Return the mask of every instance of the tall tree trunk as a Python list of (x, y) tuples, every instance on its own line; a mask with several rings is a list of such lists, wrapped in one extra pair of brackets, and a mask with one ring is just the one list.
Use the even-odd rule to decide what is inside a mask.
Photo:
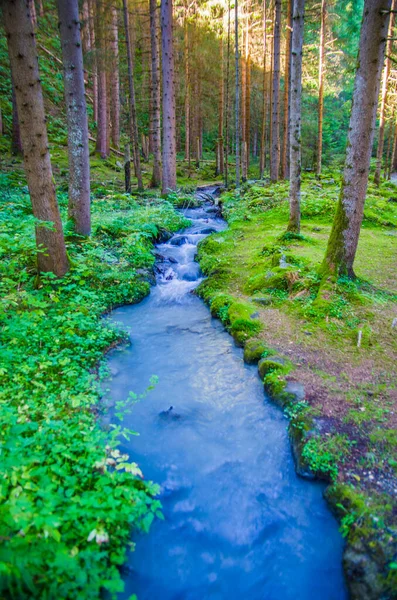
[(97, 59), (98, 83), (98, 108), (97, 131), (96, 152), (104, 159), (108, 157), (110, 152), (110, 146), (108, 136), (108, 96), (107, 83), (106, 60), (105, 27), (105, 11), (104, 0), (96, 0), (96, 19), (95, 19)]
[(111, 19), (109, 32), (110, 36), (110, 42), (109, 44), (111, 57), (110, 82), (110, 111), (111, 139), (112, 143), (115, 148), (119, 148), (120, 142), (120, 93), (119, 70), (119, 58), (118, 35), (118, 8), (114, 5), (110, 5), (110, 15)]
[(93, 100), (93, 104), (94, 120), (97, 124), (98, 120), (98, 64), (95, 40), (95, 24), (96, 20), (95, 15), (95, 0), (87, 0), (88, 4), (89, 26), (90, 48), (91, 52), (93, 52), (92, 69)]
[(152, 187), (159, 187), (161, 184), (161, 120), (160, 118), (161, 104), (160, 74), (158, 33), (157, 0), (150, 0), (150, 26), (151, 48), (151, 107), (150, 124), (153, 147), (153, 169), (151, 183)]
[(397, 170), (397, 122), (395, 119), (394, 121), (394, 130), (393, 143), (393, 147), (391, 161), (391, 165), (390, 167), (391, 173), (395, 173)]
[(267, 75), (266, 71), (267, 65), (267, 11), (266, 0), (263, 0), (263, 74), (262, 91), (263, 95), (262, 112), (261, 138), (260, 147), (259, 174), (260, 179), (262, 179), (264, 175), (265, 161), (266, 149), (265, 145), (267, 120)]
[(128, 70), (129, 102), (130, 137), (133, 151), (133, 158), (135, 174), (137, 178), (138, 190), (143, 191), (143, 186), (141, 170), (139, 144), (139, 136), (136, 113), (135, 89), (134, 82), (132, 52), (130, 38), (129, 17), (127, 0), (123, 0), (123, 9), (125, 33), (127, 54)]
[(361, 27), (358, 62), (355, 81), (344, 172), (340, 195), (322, 269), (324, 273), (354, 277), (353, 267), (363, 215), (365, 198), (367, 189), (370, 162), (379, 93), (381, 72), (384, 59), (386, 41), (390, 16), (391, 0), (365, 0), (363, 18)]
[[(386, 58), (383, 72), (381, 96), (380, 118), (378, 142), (376, 166), (374, 178), (374, 184), (379, 185), (380, 181), (382, 161), (384, 145), (385, 125), (385, 116), (387, 103), (388, 89), (388, 84), (390, 72), (390, 65), (391, 61), (390, 59), (392, 51), (393, 35), (395, 16), (394, 12), (392, 12), (389, 24), (387, 44), (386, 45)], [(395, 11), (397, 3), (396, 0), (392, 0), (392, 11)]]
[[(24, 158), (24, 166), (34, 215), (36, 219), (36, 241), (38, 248), (38, 267), (40, 271), (51, 272), (60, 277), (66, 273), (69, 267), (59, 210), (56, 197), (49, 152), (43, 99), (38, 64), (36, 44), (33, 26), (27, 0), (3, 0), (2, 7), (12, 74), (15, 90)], [(48, 228), (48, 222), (52, 222), (53, 228)]]
[(279, 103), (280, 75), (280, 39), (281, 17), (281, 0), (275, 0), (275, 18), (274, 29), (273, 52), (273, 75), (272, 98), (272, 132), (271, 145), (270, 168), (270, 177), (272, 182), (277, 182), (279, 177), (280, 155), (280, 126)]
[(12, 96), (12, 129), (11, 152), (14, 155), (18, 155), (22, 154), (22, 146), (18, 113), (17, 102), (15, 92), (15, 87), (13, 77), (11, 72)]
[(176, 189), (176, 130), (175, 97), (174, 68), (173, 37), (173, 17), (172, 0), (161, 0), (161, 20), (162, 42), (162, 65), (163, 87), (162, 105), (163, 109), (163, 143), (162, 147), (163, 157), (163, 174), (162, 189), (163, 193)]
[(224, 178), (226, 190), (228, 188), (229, 180), (229, 118), (230, 114), (229, 97), (230, 75), (230, 48), (231, 26), (231, 17), (230, 0), (228, 0), (228, 17), (227, 40), (227, 54), (226, 77), (226, 103), (225, 126), (225, 163)]
[(292, 20), (293, 26), (292, 38), (291, 83), (290, 140), (290, 186), (289, 191), (290, 213), (288, 227), (288, 231), (300, 233), (300, 210), (301, 188), (301, 107), (302, 85), (302, 61), (304, 26), (304, 18), (305, 0), (294, 0), (293, 16)]
[(317, 153), (317, 162), (316, 171), (317, 177), (320, 177), (322, 168), (322, 149), (323, 127), (324, 97), (324, 81), (325, 59), (325, 32), (327, 9), (326, 4), (326, 0), (322, 0), (321, 7), (321, 20), (320, 35), (319, 58), (319, 84), (318, 107), (318, 130)]
[(224, 175), (224, 140), (223, 136), (224, 118), (224, 51), (223, 40), (222, 36), (220, 40), (221, 50), (221, 69), (219, 85), (219, 99), (218, 122), (218, 130), (217, 153), (217, 162), (216, 175)]
[(251, 99), (250, 93), (251, 89), (251, 67), (250, 44), (249, 15), (247, 15), (246, 26), (245, 49), (246, 59), (245, 96), (245, 136), (244, 140), (245, 146), (245, 170), (244, 177), (246, 181), (248, 177), (248, 173), (250, 154), (250, 121)]
[(68, 134), (69, 188), (68, 217), (74, 232), (80, 235), (89, 236), (91, 231), (90, 214), (90, 176), (87, 115), (85, 97), (83, 60), (79, 21), (78, 0), (68, 0), (68, 2), (57, 0), (61, 46), (64, 71), (64, 87)]
[(291, 51), (292, 10), (293, 0), (287, 0), (287, 21), (286, 36), (285, 59), (284, 84), (284, 131), (282, 151), (281, 163), (282, 179), (288, 179), (289, 175), (289, 145), (290, 131), (289, 127), (290, 109), (290, 73)]
[(240, 188), (240, 106), (239, 73), (239, 56), (238, 15), (238, 0), (235, 0), (235, 136), (236, 140), (235, 149), (235, 154), (236, 188)]
[(185, 106), (185, 160), (190, 161), (190, 78), (189, 59), (190, 61), (189, 52), (189, 32), (188, 25), (189, 3), (188, 0), (185, 4), (184, 33), (184, 50), (185, 72), (185, 96), (184, 100)]

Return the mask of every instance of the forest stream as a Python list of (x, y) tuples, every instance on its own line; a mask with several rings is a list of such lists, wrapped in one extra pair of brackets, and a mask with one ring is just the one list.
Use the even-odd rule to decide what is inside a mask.
[(130, 329), (130, 345), (115, 350), (108, 356), (112, 378), (108, 383), (112, 402), (124, 400), (130, 392), (143, 393), (152, 375), (158, 376), (158, 384), (125, 418), (124, 425), (140, 433), (122, 446), (139, 465), (147, 478), (160, 483), (164, 520), (155, 520), (148, 535), (135, 535), (136, 551), (130, 553), (124, 575), (126, 590), (119, 598), (128, 599), (134, 592), (140, 600), (314, 600), (342, 600), (347, 597), (342, 572), (343, 541), (336, 522), (323, 499), (323, 483), (305, 481), (296, 475), (289, 443), (286, 417), (265, 395), (256, 368), (244, 364), (241, 350), (201, 300), (192, 292), (203, 278), (195, 258), (198, 242), (211, 232), (223, 230), (227, 226), (207, 199), (207, 193), (216, 193), (216, 187), (202, 193), (203, 203), (199, 208), (182, 209), (185, 216), (191, 220), (191, 226), (157, 247), (157, 284), (143, 303), (116, 309), (110, 318)]

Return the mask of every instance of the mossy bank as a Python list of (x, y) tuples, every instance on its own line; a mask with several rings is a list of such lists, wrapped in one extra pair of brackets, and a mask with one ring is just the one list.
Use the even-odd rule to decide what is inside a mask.
[(302, 234), (285, 234), (288, 217), (288, 183), (247, 185), (239, 192), (229, 192), (222, 195), (223, 213), (229, 224), (229, 228), (204, 240), (199, 247), (199, 261), (207, 278), (197, 291), (209, 305), (212, 314), (220, 319), (239, 345), (244, 347), (244, 359), (251, 364), (256, 364), (266, 392), (290, 416), (289, 431), (298, 473), (304, 477), (318, 477), (328, 482), (326, 497), (340, 522), (342, 535), (346, 538), (344, 566), (351, 597), (357, 600), (390, 600), (397, 597), (397, 403), (395, 368), (397, 356), (397, 292), (395, 280), (396, 227), (397, 221), (396, 187), (386, 182), (378, 188), (370, 186), (356, 266), (358, 276), (356, 280), (323, 281), (319, 274), (338, 194), (338, 176), (329, 173), (321, 182), (308, 176), (304, 180), (302, 198)]

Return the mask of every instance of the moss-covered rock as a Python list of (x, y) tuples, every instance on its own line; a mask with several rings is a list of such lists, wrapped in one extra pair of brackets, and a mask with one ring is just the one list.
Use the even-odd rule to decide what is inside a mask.
[(262, 340), (254, 339), (249, 339), (245, 345), (244, 352), (244, 362), (248, 364), (257, 364), (260, 359), (265, 355), (269, 355), (270, 351), (266, 345)]
[(262, 380), (264, 379), (266, 375), (275, 371), (282, 370), (286, 363), (285, 359), (281, 357), (277, 356), (273, 356), (269, 357), (265, 357), (260, 360), (258, 364), (258, 373)]
[(234, 300), (229, 294), (217, 293), (210, 301), (210, 307), (211, 315), (220, 319), (224, 324), (228, 324), (229, 320), (228, 313), (228, 309)]

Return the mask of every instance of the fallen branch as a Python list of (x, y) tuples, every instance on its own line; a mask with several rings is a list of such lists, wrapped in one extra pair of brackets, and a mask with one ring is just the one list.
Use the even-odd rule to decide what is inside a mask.
[[(118, 150), (112, 147), (109, 147), (110, 151), (111, 151), (117, 155), (123, 157), (124, 159), (124, 154)], [(95, 143), (98, 141), (90, 135), (88, 138), (90, 142), (91, 141)]]

